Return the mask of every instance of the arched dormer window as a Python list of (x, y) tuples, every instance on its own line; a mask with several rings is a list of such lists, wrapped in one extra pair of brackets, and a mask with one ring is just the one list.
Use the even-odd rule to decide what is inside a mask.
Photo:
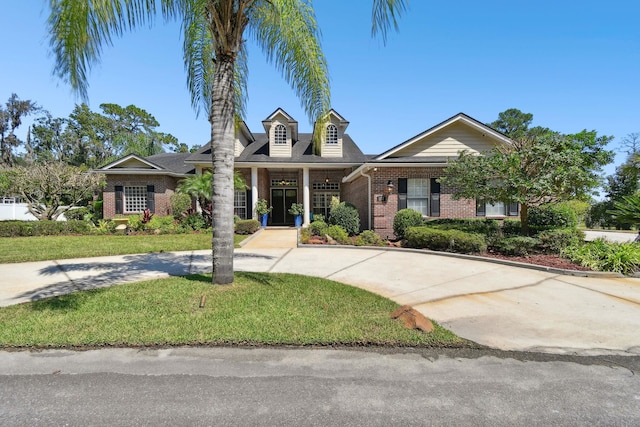
[(329, 144), (337, 144), (338, 142), (338, 131), (336, 126), (332, 124), (327, 125), (327, 132), (326, 143)]
[(286, 128), (283, 124), (279, 124), (275, 126), (274, 135), (274, 144), (281, 144), (283, 145), (287, 143), (287, 135)]

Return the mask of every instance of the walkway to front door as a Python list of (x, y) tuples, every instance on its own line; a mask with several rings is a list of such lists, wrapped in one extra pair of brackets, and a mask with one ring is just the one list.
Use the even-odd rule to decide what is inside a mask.
[(277, 229), (266, 228), (258, 231), (256, 234), (249, 238), (247, 243), (241, 246), (245, 249), (260, 249), (283, 248), (297, 248), (297, 242), (298, 230), (294, 228), (283, 228)]

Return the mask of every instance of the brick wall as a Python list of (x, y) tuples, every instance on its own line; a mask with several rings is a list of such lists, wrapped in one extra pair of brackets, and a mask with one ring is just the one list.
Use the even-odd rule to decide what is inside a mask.
[[(366, 173), (372, 176), (372, 224), (368, 224), (367, 195), (367, 177), (359, 177), (350, 183), (345, 199), (358, 207), (363, 227), (374, 230), (383, 238), (393, 238), (393, 219), (398, 210), (398, 178), (438, 178), (444, 175), (444, 168), (440, 167), (423, 168), (419, 167), (393, 167), (387, 168), (379, 167)], [(440, 218), (476, 218), (476, 208), (475, 201), (467, 199), (453, 200), (451, 187), (441, 184), (440, 209)], [(394, 184), (390, 193), (387, 184), (389, 180)]]
[(160, 216), (172, 215), (171, 209), (170, 198), (175, 191), (178, 179), (166, 176), (158, 176), (150, 175), (146, 176), (138, 175), (109, 175), (107, 178), (107, 183), (103, 193), (103, 215), (105, 219), (112, 218), (116, 215), (115, 208), (115, 186), (144, 186), (153, 185), (155, 193), (155, 213)]

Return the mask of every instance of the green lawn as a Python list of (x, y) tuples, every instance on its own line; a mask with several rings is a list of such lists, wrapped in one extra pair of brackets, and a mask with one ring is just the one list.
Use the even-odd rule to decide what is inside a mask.
[[(0, 309), (0, 348), (97, 346), (208, 345), (258, 344), (271, 345), (371, 345), (397, 346), (443, 346), (450, 347), (469, 346), (469, 342), (438, 326), (429, 334), (404, 328), (399, 321), (390, 318), (390, 313), (398, 307), (396, 303), (361, 289), (318, 278), (287, 274), (237, 273), (234, 285), (212, 287), (210, 275), (196, 275), (147, 281), (70, 294)], [(204, 308), (199, 307), (204, 296)]]
[[(183, 251), (205, 249), (211, 249), (211, 235), (207, 233), (198, 234), (142, 235), (56, 236), (20, 237), (12, 238), (0, 238), (0, 263), (11, 263), (60, 259), (158, 252)], [(236, 246), (248, 236), (235, 235)]]

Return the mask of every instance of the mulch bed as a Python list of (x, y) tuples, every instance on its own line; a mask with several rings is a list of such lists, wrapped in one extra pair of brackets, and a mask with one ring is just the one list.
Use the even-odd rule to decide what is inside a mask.
[[(489, 258), (499, 259), (523, 263), (537, 265), (553, 268), (576, 271), (592, 271), (591, 269), (574, 263), (571, 261), (558, 255), (538, 254), (523, 256), (509, 256), (501, 254), (489, 252), (478, 256)], [(324, 245), (328, 244), (326, 240), (319, 236), (311, 236), (307, 244), (317, 244)], [(399, 247), (398, 244), (394, 244), (389, 241), (388, 246), (392, 246)]]

